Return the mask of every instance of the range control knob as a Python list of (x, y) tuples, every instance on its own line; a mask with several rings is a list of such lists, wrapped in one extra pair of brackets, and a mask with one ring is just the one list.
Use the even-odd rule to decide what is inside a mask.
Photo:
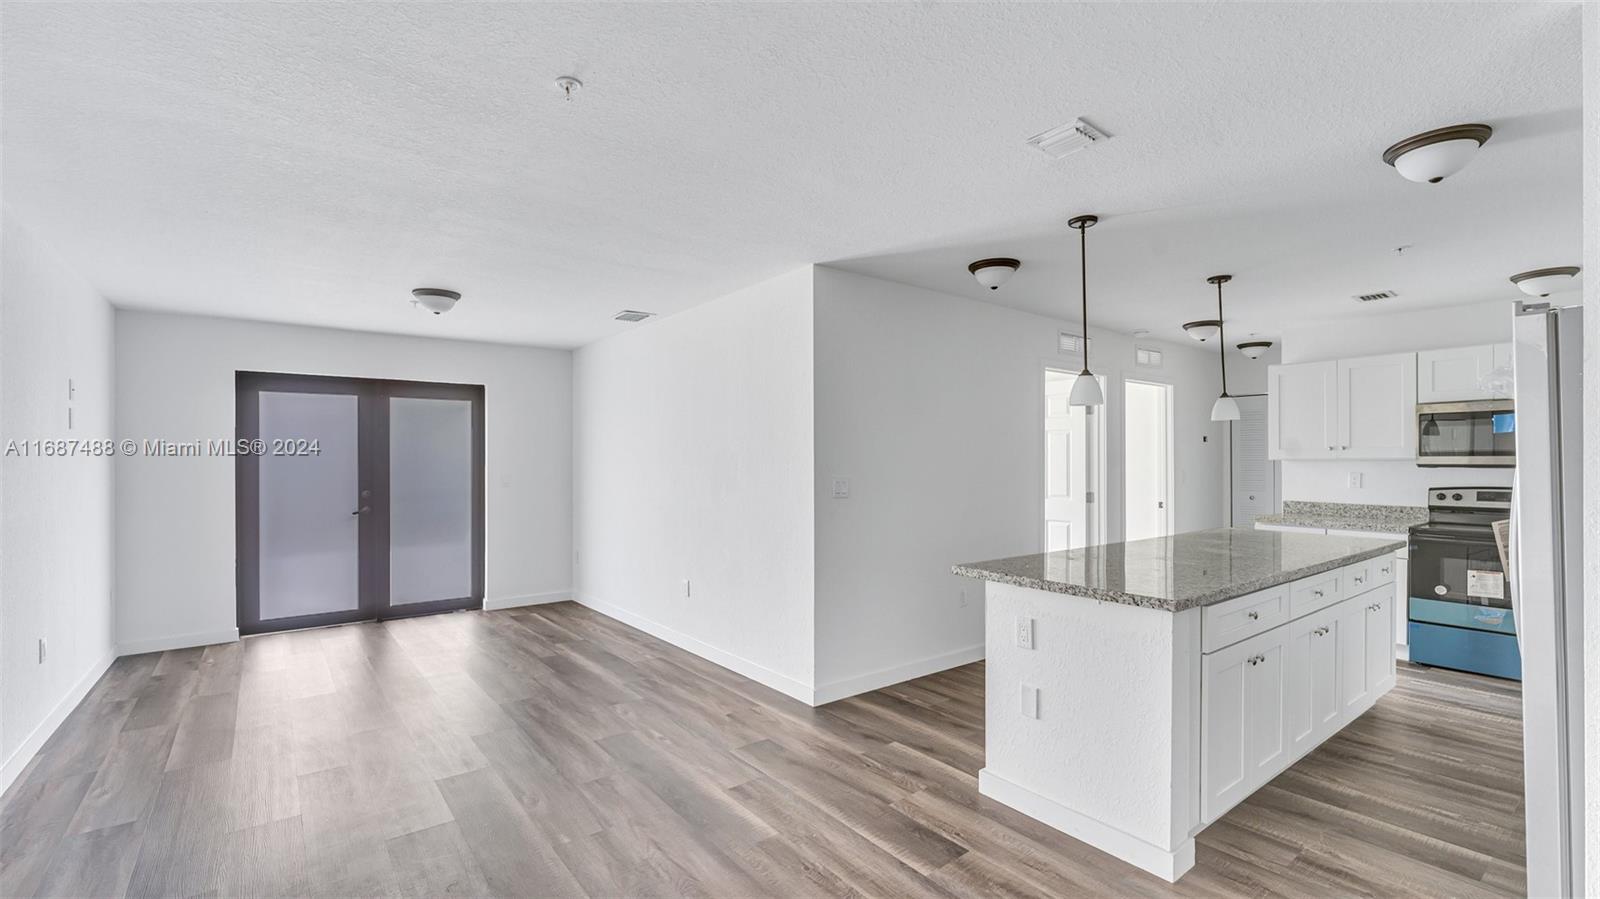
[(1463, 500), (1463, 495), (1460, 493), (1455, 493), (1451, 497), (1453, 501), (1459, 501)]
[(1447, 495), (1442, 492), (1436, 493), (1436, 499), (1441, 500), (1441, 501), (1446, 499)]

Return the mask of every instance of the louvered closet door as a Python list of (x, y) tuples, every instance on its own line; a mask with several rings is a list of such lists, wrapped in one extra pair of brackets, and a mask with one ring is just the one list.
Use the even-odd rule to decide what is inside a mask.
[(1250, 527), (1257, 516), (1275, 512), (1277, 504), (1275, 464), (1267, 458), (1267, 397), (1244, 397), (1238, 399), (1241, 417), (1231, 425), (1232, 441), (1231, 453), (1233, 525)]

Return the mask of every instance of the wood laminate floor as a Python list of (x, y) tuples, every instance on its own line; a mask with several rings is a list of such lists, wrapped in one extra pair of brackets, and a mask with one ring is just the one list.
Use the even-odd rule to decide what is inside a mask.
[(490, 613), (464, 613), (251, 638), (239, 643), (120, 658), (0, 801), (0, 896), (466, 895), (577, 896), (1482, 896), (1524, 891), (1519, 695), (1513, 683), (1403, 666), (1397, 688), (1375, 708), (1199, 835), (1196, 869), (1172, 886), (978, 795), (975, 776), (983, 761), (983, 664), (973, 664), (814, 710), (575, 604), (566, 603)]

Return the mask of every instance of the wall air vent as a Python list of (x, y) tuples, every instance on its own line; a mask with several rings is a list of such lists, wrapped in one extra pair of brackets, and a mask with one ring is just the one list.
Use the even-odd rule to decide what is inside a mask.
[(1394, 298), (1399, 295), (1391, 290), (1377, 292), (1353, 296), (1356, 301), (1365, 303)]
[(636, 322), (644, 320), (654, 316), (654, 313), (632, 310), (623, 310), (614, 316), (615, 320), (627, 322)]
[(1058, 334), (1058, 351), (1067, 354), (1083, 354), (1085, 337), (1061, 330)]
[(1137, 366), (1151, 368), (1161, 368), (1163, 363), (1163, 354), (1161, 350), (1148, 347), (1135, 347), (1135, 361)]
[(1059, 159), (1098, 143), (1108, 140), (1111, 136), (1080, 118), (1067, 124), (1041, 133), (1029, 138), (1027, 143), (1053, 158)]

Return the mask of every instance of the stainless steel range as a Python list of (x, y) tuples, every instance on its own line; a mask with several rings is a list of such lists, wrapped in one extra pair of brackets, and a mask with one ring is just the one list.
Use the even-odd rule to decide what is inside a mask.
[(1506, 488), (1440, 487), (1429, 489), (1429, 521), (1410, 529), (1409, 569), (1408, 640), (1411, 662), (1517, 679), (1521, 678), (1521, 661), (1510, 594), (1491, 525), (1510, 516), (1512, 493)]

